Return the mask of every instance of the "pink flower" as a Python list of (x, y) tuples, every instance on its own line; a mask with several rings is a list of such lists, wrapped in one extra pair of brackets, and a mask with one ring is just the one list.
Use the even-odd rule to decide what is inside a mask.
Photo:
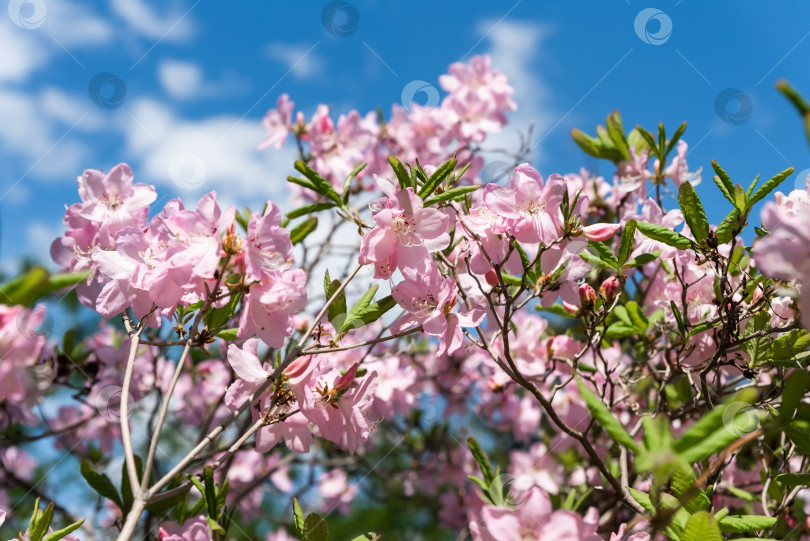
[[(696, 187), (702, 180), (701, 174), (702, 166), (695, 172), (689, 172), (686, 157), (688, 150), (688, 144), (682, 139), (677, 142), (677, 155), (671, 160), (670, 164), (665, 170), (664, 174), (674, 182), (676, 186), (680, 186), (682, 182), (687, 181)], [(654, 165), (656, 171), (659, 169), (660, 165), (657, 159)]]
[(384, 207), (373, 214), (377, 226), (363, 237), (359, 258), (361, 264), (375, 264), (375, 278), (389, 278), (398, 267), (404, 275), (414, 276), (426, 272), (430, 263), (430, 253), (446, 248), (450, 241), (447, 231), (450, 218), (436, 208), (425, 208), (422, 199), (414, 193), (412, 187), (394, 193), (389, 196)]
[(582, 231), (587, 239), (591, 241), (604, 241), (610, 239), (615, 234), (617, 230), (621, 228), (621, 224), (616, 224), (599, 223), (584, 227), (583, 226)]
[(292, 335), (293, 325), (292, 315), (305, 307), (307, 298), (306, 287), (306, 275), (302, 268), (284, 271), (277, 271), (265, 277), (264, 283), (251, 286), (249, 293), (245, 297), (245, 306), (239, 324), (238, 336), (243, 339), (256, 335), (275, 350), (281, 348), (286, 337)]
[(547, 494), (538, 487), (533, 487), (529, 492), (527, 500), (513, 509), (503, 507), (485, 506), (481, 513), (481, 522), (474, 521), (469, 525), (474, 541), (522, 541), (528, 539), (539, 541), (601, 541), (602, 539), (596, 532), (598, 520), (595, 510), (591, 509), (584, 517), (574, 512), (566, 510), (553, 511)]
[(558, 237), (562, 226), (560, 209), (566, 187), (564, 178), (558, 174), (551, 175), (545, 185), (540, 174), (528, 164), (523, 164), (517, 168), (509, 187), (490, 185), (484, 195), (484, 202), (489, 209), (507, 219), (507, 229), (519, 242), (536, 243), (549, 243)]
[(248, 227), (245, 254), (245, 266), (247, 276), (255, 280), (262, 280), (267, 274), (277, 270), (285, 270), (291, 267), (292, 259), (292, 245), (290, 239), (289, 232), (279, 227), (281, 219), (281, 212), (272, 201), (268, 201), (263, 217), (256, 213), (252, 214)]
[[(228, 348), (228, 361), (239, 378), (227, 390), (224, 401), (228, 408), (234, 411), (240, 408), (249, 397), (267, 380), (271, 373), (262, 366), (257, 354), (258, 339), (248, 339), (241, 350), (233, 343)], [(256, 438), (256, 450), (262, 452), (270, 451), (282, 438), (291, 450), (298, 453), (308, 452), (313, 439), (309, 423), (301, 413), (296, 413), (279, 422), (260, 428)], [(304, 356), (293, 361), (284, 371), (285, 381), (295, 397), (299, 406), (306, 395), (306, 386), (310, 382), (315, 364), (311, 362), (312, 356)], [(270, 404), (271, 397), (267, 395), (257, 402), (260, 412), (254, 407), (250, 407), (255, 421)], [(296, 409), (289, 402), (280, 409), (280, 413), (286, 413)]]
[(192, 519), (187, 519), (181, 527), (177, 523), (171, 522), (162, 524), (158, 531), (158, 537), (159, 541), (210, 541), (211, 537), (211, 533), (205, 516), (199, 516)]
[[(653, 198), (648, 198), (645, 202), (640, 215), (634, 214), (626, 215), (624, 220), (634, 219), (645, 222), (663, 226), (673, 230), (684, 221), (682, 212), (678, 209), (670, 211), (665, 214)], [(660, 242), (653, 240), (637, 231), (635, 237), (636, 240), (635, 247), (630, 256), (631, 259), (641, 254), (657, 251), (661, 251), (661, 259), (670, 259), (677, 253), (677, 249)]]
[(288, 135), (292, 128), (292, 113), (295, 103), (289, 100), (289, 95), (285, 93), (279, 97), (276, 104), (276, 108), (267, 112), (262, 120), (262, 124), (269, 133), (268, 137), (257, 146), (260, 151), (271, 146), (277, 149), (281, 148)]
[(317, 425), (322, 435), (328, 440), (340, 445), (345, 438), (345, 446), (353, 455), (359, 444), (369, 438), (371, 426), (365, 416), (371, 404), (377, 385), (376, 372), (367, 373), (359, 383), (355, 378), (359, 364), (355, 363), (342, 376), (338, 370), (333, 370), (317, 378), (313, 378), (314, 386), (308, 385), (304, 398), (300, 405), (301, 410), (308, 419)]
[(461, 347), (463, 340), (462, 327), (476, 327), (484, 317), (484, 311), (478, 308), (458, 313), (452, 311), (457, 301), (456, 283), (453, 278), (442, 279), (437, 268), (433, 265), (427, 274), (406, 278), (392, 289), (392, 296), (408, 313), (404, 315), (391, 326), (390, 333), (395, 334), (413, 326), (421, 325), (425, 333), (440, 340), (439, 349), (436, 355), (452, 354)]

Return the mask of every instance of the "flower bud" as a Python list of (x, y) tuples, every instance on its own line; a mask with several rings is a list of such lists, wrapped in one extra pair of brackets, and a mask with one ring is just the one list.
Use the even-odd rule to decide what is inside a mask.
[(579, 296), (581, 303), (582, 308), (588, 311), (592, 310), (596, 302), (597, 298), (596, 293), (592, 286), (586, 283), (584, 283), (579, 286)]
[(621, 226), (618, 224), (598, 223), (589, 226), (583, 227), (582, 232), (587, 239), (591, 241), (604, 241), (611, 238)]
[(621, 284), (618, 278), (613, 276), (603, 281), (599, 289), (599, 294), (604, 298), (607, 303), (611, 303), (617, 296), (621, 289)]
[(485, 279), (487, 283), (491, 286), (495, 287), (499, 283), (497, 274), (494, 268), (488, 271), (485, 275)]

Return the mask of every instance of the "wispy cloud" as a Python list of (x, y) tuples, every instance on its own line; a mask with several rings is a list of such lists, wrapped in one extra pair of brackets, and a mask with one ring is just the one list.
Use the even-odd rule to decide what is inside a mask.
[(269, 58), (282, 64), (285, 69), (291, 70), (291, 76), (301, 79), (306, 79), (311, 78), (324, 71), (325, 65), (322, 59), (316, 54), (311, 51), (311, 45), (300, 45), (277, 42), (269, 44), (266, 48), (266, 53)]

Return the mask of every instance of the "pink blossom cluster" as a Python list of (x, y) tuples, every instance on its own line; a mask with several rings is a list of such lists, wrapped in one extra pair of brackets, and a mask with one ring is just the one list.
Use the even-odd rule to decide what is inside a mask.
[(8, 306), (0, 304), (0, 427), (6, 426), (12, 422), (20, 422), (28, 424), (37, 424), (39, 418), (30, 411), (40, 397), (42, 388), (48, 385), (52, 378), (49, 367), (40, 363), (47, 342), (45, 334), (40, 334), (39, 329), (45, 320), (47, 313), (42, 305), (32, 310), (19, 306)]
[[(291, 132), (306, 148), (306, 152), (314, 169), (339, 189), (350, 172), (361, 163), (369, 164), (359, 177), (384, 173), (388, 170), (387, 157), (394, 154), (404, 162), (413, 163), (418, 159), (424, 166), (437, 166), (455, 155), (463, 165), (472, 162), (472, 173), (479, 171), (484, 162), (473, 153), (474, 146), (484, 141), (488, 134), (500, 132), (507, 121), (505, 114), (518, 108), (511, 96), (514, 92), (503, 73), (491, 67), (489, 55), (474, 56), (468, 64), (458, 62), (451, 65), (448, 73), (439, 78), (440, 85), (447, 93), (440, 103), (421, 105), (415, 102), (394, 105), (389, 121), (381, 121), (375, 111), (362, 115), (354, 110), (333, 120), (328, 106), (320, 104), (310, 121), (305, 121), (301, 110), (294, 114), (294, 104), (285, 93), (278, 100), (276, 106), (265, 115), (263, 124), (270, 135), (258, 146), (281, 148)], [(308, 192), (297, 190), (300, 197), (312, 196)], [(429, 87), (432, 92), (439, 93), (435, 88)]]

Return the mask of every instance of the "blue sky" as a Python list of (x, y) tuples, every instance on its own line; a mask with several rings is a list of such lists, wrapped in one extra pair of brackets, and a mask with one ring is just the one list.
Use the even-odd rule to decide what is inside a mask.
[[(46, 259), (50, 241), (60, 234), (64, 204), (76, 201), (76, 178), (86, 168), (109, 169), (120, 161), (132, 164), (137, 181), (157, 184), (162, 203), (178, 194), (191, 203), (213, 188), (227, 201), (259, 207), (268, 198), (286, 201), (285, 175), (291, 170), (294, 148), (258, 153), (254, 147), (262, 138), (261, 117), (285, 91), (309, 117), (319, 102), (329, 104), (335, 113), (382, 107), (387, 113), (410, 81), (421, 80), (434, 85), (450, 63), (484, 53), (492, 54), (493, 65), (509, 74), (519, 107), (505, 133), (492, 140), (492, 146), (515, 146), (515, 131), (535, 120), (535, 165), (543, 174), (576, 172), (581, 165), (610, 175), (610, 166), (587, 157), (572, 142), (569, 131), (577, 126), (590, 134), (612, 109), (620, 108), (627, 127), (640, 124), (651, 129), (661, 120), (672, 130), (684, 119), (689, 126), (684, 137), (693, 149), (688, 157), (692, 170), (703, 166), (704, 182), (698, 187), (716, 224), (727, 212), (707, 174), (715, 158), (744, 186), (759, 172), (766, 178), (792, 164), (799, 172), (810, 168), (810, 156), (797, 115), (772, 86), (782, 76), (810, 95), (810, 4), (796, 0), (776, 3), (674, 1), (651, 4), (637, 0), (573, 2), (412, 1), (405, 3), (352, 0), (333, 20), (338, 30), (356, 15), (356, 27), (344, 37), (331, 34), (321, 20), (326, 1), (293, 2), (192, 0), (83, 2), (60, 0), (13, 0), (0, 15), (0, 267), (10, 271), (24, 254)], [(204, 171), (195, 186), (174, 184), (168, 170), (178, 164)], [(645, 8), (657, 8), (658, 17), (636, 32), (634, 21)], [(109, 102), (90, 99), (93, 80)], [(718, 94), (739, 96), (718, 104)]]

